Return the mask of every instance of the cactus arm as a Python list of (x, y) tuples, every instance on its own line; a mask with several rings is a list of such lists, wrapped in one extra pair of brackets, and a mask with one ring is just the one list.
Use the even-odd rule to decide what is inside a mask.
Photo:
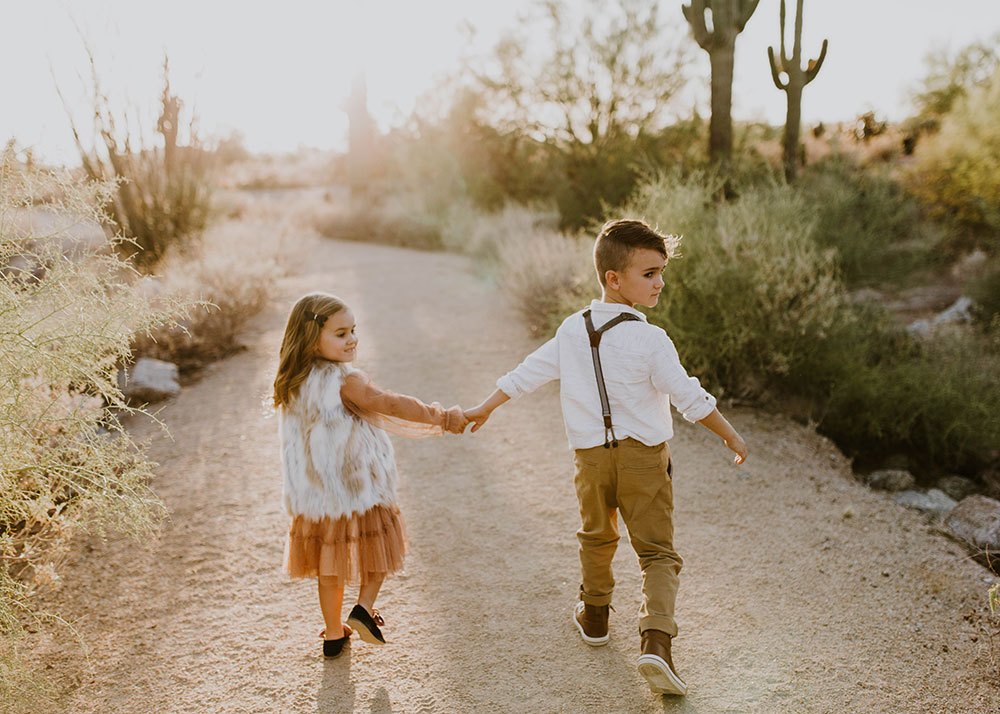
[(801, 57), (801, 42), (803, 10), (803, 0), (797, 0), (794, 34), (792, 62), (796, 67), (800, 67)]
[(712, 33), (709, 33), (705, 22), (705, 15), (707, 0), (691, 0), (690, 5), (682, 5), (682, 11), (685, 18), (691, 27), (695, 41), (704, 49), (708, 50), (711, 45), (713, 37)]
[(783, 66), (789, 66), (791, 63), (786, 53), (785, 36), (785, 4), (784, 0), (780, 0), (779, 18), (780, 32), (780, 58)]
[(807, 84), (815, 78), (819, 71), (822, 65), (826, 55), (828, 46), (828, 40), (824, 39), (819, 57), (817, 59), (809, 61), (805, 76), (805, 83)]
[(744, 29), (747, 22), (756, 9), (759, 2), (759, 0), (741, 0), (739, 10), (739, 14), (737, 18), (737, 31), (741, 33)]
[(773, 47), (769, 46), (767, 51), (771, 72), (772, 78), (776, 87), (780, 90), (786, 90), (788, 85), (781, 82), (780, 77), (780, 71), (775, 60)]

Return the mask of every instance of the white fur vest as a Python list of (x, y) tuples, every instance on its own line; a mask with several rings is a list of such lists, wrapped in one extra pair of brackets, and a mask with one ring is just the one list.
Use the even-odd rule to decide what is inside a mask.
[(397, 474), (393, 448), (386, 432), (353, 415), (342, 403), (340, 391), (344, 377), (355, 369), (341, 363), (317, 362), (290, 404), (280, 410), (280, 426), (284, 505), (290, 516), (302, 515), (312, 520), (362, 513), (378, 504), (391, 505), (396, 503)]

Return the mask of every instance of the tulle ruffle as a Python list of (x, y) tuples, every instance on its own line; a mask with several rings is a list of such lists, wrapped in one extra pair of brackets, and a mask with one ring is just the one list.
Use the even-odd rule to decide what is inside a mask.
[(366, 574), (386, 575), (401, 570), (408, 545), (403, 521), (398, 506), (377, 505), (363, 513), (336, 518), (324, 517), (320, 522), (296, 515), (290, 525), (285, 554), (285, 569), (292, 578), (326, 576), (335, 576), (348, 583), (359, 582), (366, 579)]

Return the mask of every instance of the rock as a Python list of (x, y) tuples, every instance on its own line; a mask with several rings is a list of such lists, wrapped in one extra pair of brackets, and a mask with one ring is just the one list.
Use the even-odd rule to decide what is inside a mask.
[(930, 321), (922, 319), (919, 319), (907, 325), (906, 329), (911, 334), (918, 337), (926, 337), (932, 332), (933, 327)]
[(938, 517), (945, 517), (958, 503), (938, 489), (930, 489), (927, 493), (911, 490), (903, 491), (895, 495), (893, 500), (898, 504)]
[(901, 469), (882, 469), (884, 470), (875, 471), (864, 477), (865, 484), (874, 489), (889, 491), (893, 492), (909, 490), (913, 488), (915, 484), (915, 479), (908, 471)]
[(937, 488), (944, 492), (950, 497), (959, 502), (976, 491), (976, 485), (972, 480), (962, 476), (956, 475), (948, 475), (940, 479), (937, 483)]
[(946, 525), (955, 535), (969, 544), (976, 550), (992, 561), (992, 566), (1000, 565), (1000, 505), (1000, 501), (976, 494), (965, 498), (955, 507), (946, 519)]
[(119, 385), (126, 399), (132, 402), (152, 403), (174, 396), (180, 392), (178, 367), (172, 363), (150, 358), (141, 358), (127, 370), (120, 370), (118, 375)]
[(949, 307), (934, 318), (932, 322), (932, 326), (962, 322), (967, 322), (971, 320), (971, 310), (973, 306), (973, 301), (969, 298), (965, 296), (961, 296)]

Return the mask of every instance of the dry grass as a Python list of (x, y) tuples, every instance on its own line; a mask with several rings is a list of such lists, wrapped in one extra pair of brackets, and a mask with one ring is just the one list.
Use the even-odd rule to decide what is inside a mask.
[(554, 330), (566, 315), (582, 307), (598, 294), (592, 263), (592, 240), (573, 237), (551, 230), (536, 230), (532, 232), (510, 233), (499, 243), (500, 283), (526, 321), (532, 332), (546, 334)]

